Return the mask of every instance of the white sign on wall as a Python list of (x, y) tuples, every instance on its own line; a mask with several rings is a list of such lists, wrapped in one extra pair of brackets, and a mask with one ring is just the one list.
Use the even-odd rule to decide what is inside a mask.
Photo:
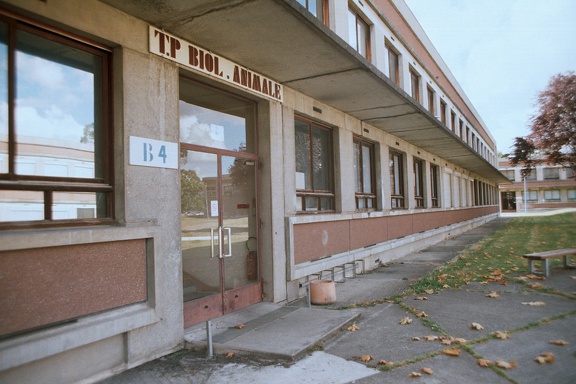
[(178, 150), (178, 144), (170, 142), (156, 140), (132, 136), (130, 136), (129, 149), (130, 154), (129, 163), (133, 165), (178, 169), (178, 161), (179, 157)]
[(150, 52), (185, 66), (194, 70), (219, 79), (235, 86), (280, 102), (283, 102), (283, 89), (281, 84), (258, 73), (252, 71), (225, 58), (163, 31), (151, 26), (149, 28), (149, 48)]

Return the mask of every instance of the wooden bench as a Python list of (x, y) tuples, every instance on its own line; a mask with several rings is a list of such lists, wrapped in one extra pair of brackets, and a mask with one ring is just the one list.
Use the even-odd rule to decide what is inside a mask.
[[(548, 259), (556, 257), (564, 257), (564, 264), (565, 268), (576, 269), (576, 265), (569, 264), (568, 256), (572, 255), (576, 255), (576, 248), (569, 248), (565, 249), (561, 249), (542, 252), (526, 254), (522, 255), (529, 260), (529, 269), (530, 273), (540, 275), (547, 277), (549, 276), (549, 272)], [(534, 261), (542, 261), (543, 272), (541, 273), (536, 272), (534, 268)]]

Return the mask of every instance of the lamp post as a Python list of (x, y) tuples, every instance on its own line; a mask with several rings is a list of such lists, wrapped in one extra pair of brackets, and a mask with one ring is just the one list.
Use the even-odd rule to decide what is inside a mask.
[(523, 178), (524, 191), (523, 195), (524, 207), (524, 212), (526, 215), (527, 211), (527, 197), (526, 180), (526, 175), (524, 175)]

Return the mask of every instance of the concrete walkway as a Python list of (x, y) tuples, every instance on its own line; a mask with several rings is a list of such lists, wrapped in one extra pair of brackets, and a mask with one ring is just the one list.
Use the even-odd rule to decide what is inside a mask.
[[(555, 294), (532, 290), (521, 284), (471, 284), (462, 289), (450, 289), (427, 296), (427, 300), (418, 300), (413, 296), (403, 297), (400, 303), (381, 301), (402, 292), (430, 271), (457, 256), (459, 252), (505, 225), (511, 219), (499, 218), (464, 234), (447, 240), (423, 251), (411, 254), (386, 266), (336, 285), (338, 301), (332, 306), (307, 308), (304, 299), (289, 306), (261, 303), (212, 321), (214, 358), (206, 358), (206, 330), (203, 325), (187, 331), (186, 337), (188, 349), (156, 360), (103, 381), (107, 384), (128, 383), (352, 383), (572, 383), (576, 382), (576, 272), (559, 268), (552, 269), (550, 278), (539, 283), (564, 293)], [(513, 368), (499, 370), (479, 366), (476, 360), (480, 357), (492, 361), (512, 362)], [(554, 353), (554, 363), (539, 364), (533, 360), (545, 352)], [(444, 345), (440, 339), (466, 338), (466, 346)], [(404, 364), (383, 372), (377, 363), (382, 360)], [(496, 331), (508, 332), (509, 338), (504, 340), (485, 337)], [(427, 318), (419, 318), (407, 311), (405, 307), (412, 307), (427, 314)], [(459, 346), (459, 357), (446, 355), (441, 351)], [(371, 306), (354, 305), (378, 299), (382, 304)], [(570, 344), (562, 346), (550, 344), (554, 340), (564, 340)], [(410, 324), (402, 325), (398, 322), (407, 316), (413, 320)], [(352, 322), (360, 329), (353, 332), (346, 330)], [(499, 298), (487, 298), (486, 293), (499, 292)], [(477, 330), (470, 327), (473, 322), (482, 325), (483, 329)], [(409, 378), (412, 372), (422, 373), (422, 378)], [(432, 375), (420, 372), (423, 367), (431, 369)], [(372, 356), (371, 361), (363, 362), (362, 356)], [(233, 328), (238, 324), (244, 324), (243, 329)], [(540, 302), (545, 305), (527, 305)]]

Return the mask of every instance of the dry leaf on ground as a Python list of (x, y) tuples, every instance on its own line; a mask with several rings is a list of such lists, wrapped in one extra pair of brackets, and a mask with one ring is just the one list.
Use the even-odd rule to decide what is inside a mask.
[(499, 360), (496, 364), (497, 367), (505, 369), (509, 369), (513, 368), (517, 366), (517, 363), (514, 361), (507, 362), (503, 360)]
[(412, 341), (420, 341), (420, 338), (418, 337), (414, 337), (413, 336)]
[(478, 359), (477, 362), (479, 366), (484, 367), (490, 367), (488, 366), (495, 364), (492, 361), (484, 359)]
[(229, 352), (225, 354), (225, 358), (230, 358), (234, 356), (235, 354), (235, 352)]
[(541, 306), (545, 305), (545, 302), (539, 301), (535, 302), (522, 302), (523, 305), (534, 306)]
[(356, 331), (360, 329), (356, 324), (354, 324), (350, 325), (347, 329), (348, 331), (352, 332)]
[(434, 294), (435, 291), (433, 289), (430, 289), (423, 291), (427, 294)]
[(420, 317), (428, 317), (428, 315), (424, 312), (423, 311), (419, 313), (415, 316)]
[(423, 301), (428, 300), (428, 298), (424, 296), (419, 296), (414, 299), (416, 300)]
[(485, 296), (491, 298), (497, 298), (501, 296), (496, 292), (495, 293), (494, 291), (490, 293)]
[(494, 332), (495, 337), (499, 339), (504, 340), (509, 339), (509, 337), (510, 337), (508, 333), (500, 331), (495, 331), (497, 332)]
[(412, 372), (409, 376), (409, 378), (417, 378), (422, 377), (422, 374), (421, 374), (417, 372)]
[(421, 372), (426, 374), (431, 375), (433, 374), (433, 370), (430, 368), (423, 367), (421, 370)]
[(393, 365), (394, 363), (390, 361), (387, 361), (382, 359), (377, 362), (377, 365), (382, 366), (382, 365), (384, 366)]
[(472, 329), (479, 330), (483, 330), (484, 328), (483, 326), (478, 323), (473, 322), (470, 326)]
[(464, 344), (468, 342), (469, 341), (463, 338), (455, 338), (451, 337), (450, 340), (457, 343), (462, 344)]
[(439, 337), (434, 335), (429, 335), (431, 336), (425, 336), (424, 339), (426, 341), (434, 341), (439, 339)]
[(375, 358), (371, 355), (362, 355), (361, 357), (361, 361), (365, 363), (366, 363), (374, 359)]
[(554, 340), (549, 342), (549, 343), (552, 344), (559, 346), (565, 346), (569, 344), (567, 341), (561, 340)]
[(243, 324), (238, 324), (233, 327), (234, 328), (238, 329), (242, 329), (246, 326)]
[(550, 352), (546, 352), (534, 359), (534, 360), (540, 364), (550, 363), (551, 365), (554, 361), (554, 354)]
[(412, 323), (413, 320), (411, 318), (407, 317), (404, 318), (399, 321), (399, 324), (404, 325), (406, 325)]
[(456, 357), (460, 355), (460, 349), (456, 348), (452, 348), (450, 349), (446, 349), (441, 352), (449, 356), (453, 356)]
[(534, 289), (534, 288), (538, 288), (542, 287), (542, 284), (538, 282), (534, 283), (530, 286), (530, 287)]
[(532, 274), (530, 274), (526, 276), (526, 278), (531, 279), (542, 280), (546, 280), (546, 277), (538, 275)]

